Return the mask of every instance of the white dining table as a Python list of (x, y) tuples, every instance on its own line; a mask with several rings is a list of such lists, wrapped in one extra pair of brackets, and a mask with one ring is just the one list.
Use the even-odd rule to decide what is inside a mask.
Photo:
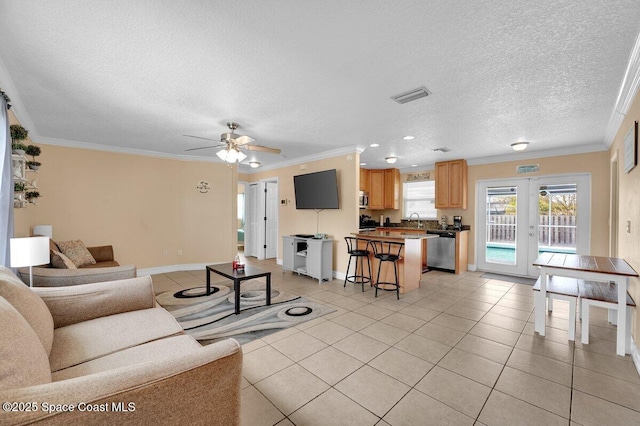
[(600, 282), (616, 282), (618, 301), (617, 312), (617, 328), (616, 351), (617, 355), (623, 356), (631, 350), (625, 343), (626, 333), (631, 331), (626, 329), (627, 290), (630, 277), (638, 277), (638, 274), (624, 259), (584, 255), (553, 253), (542, 253), (532, 265), (540, 267), (540, 291), (536, 293), (535, 303), (535, 331), (541, 336), (545, 336), (546, 320), (546, 289), (549, 276), (562, 276)]

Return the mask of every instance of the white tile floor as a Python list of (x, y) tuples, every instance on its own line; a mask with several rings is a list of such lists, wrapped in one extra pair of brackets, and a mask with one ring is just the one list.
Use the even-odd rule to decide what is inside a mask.
[[(549, 315), (546, 338), (533, 335), (533, 291), (526, 285), (480, 278), (481, 272), (457, 275), (434, 272), (424, 273), (421, 288), (395, 299), (395, 293), (382, 293), (377, 299), (368, 287), (363, 294), (360, 287), (337, 280), (321, 284), (313, 279), (283, 272), (273, 261), (258, 261), (249, 257), (249, 262), (272, 272), (273, 285), (337, 309), (331, 314), (243, 345), (244, 358), (241, 423), (247, 426), (274, 425), (474, 425), (640, 425), (640, 377), (630, 357), (615, 356), (615, 327), (608, 323), (604, 309), (592, 308), (590, 345), (581, 345), (579, 333), (574, 344), (567, 340), (568, 309), (566, 304), (556, 300), (553, 313)], [(184, 271), (153, 276), (156, 292), (192, 287), (204, 284), (204, 271)]]

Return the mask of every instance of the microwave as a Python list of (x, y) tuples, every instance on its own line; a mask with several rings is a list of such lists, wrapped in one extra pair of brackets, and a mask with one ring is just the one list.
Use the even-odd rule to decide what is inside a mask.
[(359, 191), (359, 208), (362, 209), (368, 208), (369, 202), (369, 198), (368, 193), (367, 193), (363, 191)]

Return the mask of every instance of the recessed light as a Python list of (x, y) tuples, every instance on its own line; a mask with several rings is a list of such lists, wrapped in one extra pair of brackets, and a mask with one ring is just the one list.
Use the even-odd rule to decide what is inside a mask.
[(396, 162), (397, 161), (397, 157), (390, 156), (392, 157), (386, 157), (385, 159), (387, 163), (392, 164)]
[(379, 144), (375, 143), (373, 143), (368, 146), (372, 147), (376, 148), (374, 147), (379, 147)]
[(412, 140), (416, 137), (410, 135), (408, 135), (402, 138), (405, 140)]
[(515, 151), (521, 151), (525, 150), (528, 146), (529, 142), (521, 141), (511, 144), (512, 149)]
[(362, 162), (361, 161), (360, 166), (365, 166), (368, 164), (366, 162)]
[(258, 168), (260, 166), (260, 162), (254, 161), (250, 161), (252, 162), (249, 162), (250, 167), (253, 168)]
[(412, 164), (411, 167), (416, 167), (419, 165), (416, 164)]

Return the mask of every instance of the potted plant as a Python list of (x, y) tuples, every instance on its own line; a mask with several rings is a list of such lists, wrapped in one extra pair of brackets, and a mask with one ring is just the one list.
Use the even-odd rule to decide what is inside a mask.
[(24, 155), (27, 147), (23, 143), (19, 142), (28, 138), (28, 131), (20, 125), (14, 124), (10, 126), (10, 134), (12, 141), (12, 150), (15, 154), (20, 155)]
[(27, 163), (26, 163), (30, 170), (37, 171), (39, 168), (41, 164), (42, 163), (35, 161), (27, 161)]
[[(39, 156), (41, 153), (41, 149), (39, 146), (33, 145), (28, 145), (26, 148), (25, 153), (33, 157)], [(36, 159), (34, 158), (33, 158), (34, 160)]]
[(27, 148), (28, 147), (20, 142), (12, 142), (12, 153), (17, 155), (24, 156)]
[(25, 183), (21, 182), (15, 182), (14, 185), (14, 192), (20, 192), (24, 191), (26, 186)]
[(35, 204), (35, 200), (40, 197), (40, 193), (37, 191), (30, 191), (25, 193), (25, 197), (27, 201)]

